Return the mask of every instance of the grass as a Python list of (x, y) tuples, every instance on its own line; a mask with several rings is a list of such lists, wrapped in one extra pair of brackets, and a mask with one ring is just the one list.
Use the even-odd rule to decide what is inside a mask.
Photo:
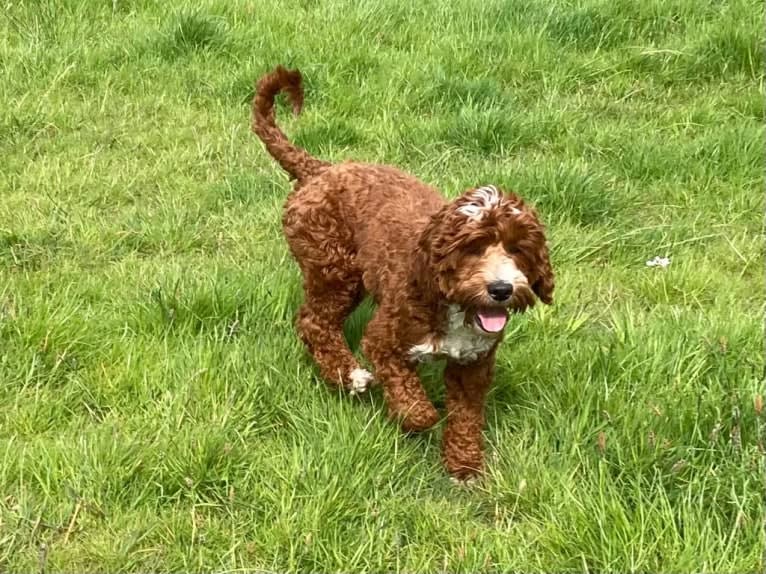
[[(646, 0), (436, 2), (316, 0), (182, 2), (45, 0), (7, 3), (0, 18), (0, 433), (0, 571), (284, 571), (407, 572), (569, 571), (756, 572), (764, 568), (763, 391), (763, 5), (756, 1)], [(503, 349), (488, 406), (488, 477), (471, 490), (452, 486), (439, 464), (439, 430), (409, 439), (386, 421), (380, 391), (358, 401), (323, 387), (295, 335), (291, 321), (300, 301), (299, 275), (280, 234), (280, 210), (290, 184), (249, 131), (248, 106), (254, 79), (280, 62), (303, 69), (308, 100), (301, 119), (280, 116), (291, 137), (328, 160), (355, 159), (399, 164), (452, 195), (486, 181), (512, 188), (537, 205), (549, 228), (558, 286), (556, 305), (515, 321)], [(348, 337), (355, 343), (372, 311), (367, 303), (349, 322)], [(437, 366), (423, 372), (430, 394), (443, 404)], [(667, 269), (645, 267), (656, 254), (673, 259)]]

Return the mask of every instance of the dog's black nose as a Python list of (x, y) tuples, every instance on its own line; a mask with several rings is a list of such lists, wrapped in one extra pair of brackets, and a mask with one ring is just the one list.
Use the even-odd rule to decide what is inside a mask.
[(487, 286), (488, 292), (492, 298), (497, 301), (505, 301), (510, 297), (513, 291), (513, 284), (503, 281), (494, 281)]

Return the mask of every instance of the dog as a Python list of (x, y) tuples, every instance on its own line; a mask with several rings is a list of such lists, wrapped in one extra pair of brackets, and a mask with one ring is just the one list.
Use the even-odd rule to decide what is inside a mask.
[[(551, 305), (555, 283), (544, 228), (535, 211), (514, 193), (505, 193), (492, 185), (481, 185), (448, 202), (433, 188), (395, 167), (350, 162), (330, 165), (290, 142), (275, 121), (274, 102), (277, 94), (284, 91), (296, 116), (304, 105), (301, 72), (280, 67), (258, 80), (252, 110), (252, 129), (295, 184), (284, 206), (282, 224), (288, 246), (302, 273), (304, 300), (296, 320), (297, 330), (325, 380), (357, 394), (376, 382), (381, 383), (389, 414), (407, 432), (425, 431), (439, 421), (439, 416), (418, 378), (417, 369), (419, 362), (446, 359), (445, 373), (447, 419), (442, 442), (442, 458), (447, 471), (458, 480), (472, 479), (483, 471), (484, 402), (492, 379), (496, 351), (511, 312), (523, 312), (538, 300)], [(362, 351), (372, 366), (374, 375), (360, 365), (344, 339), (343, 322), (367, 293), (374, 299), (377, 308), (362, 338)]]

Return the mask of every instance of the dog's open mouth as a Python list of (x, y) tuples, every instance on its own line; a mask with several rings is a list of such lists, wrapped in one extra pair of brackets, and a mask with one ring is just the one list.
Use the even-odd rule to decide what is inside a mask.
[(481, 308), (476, 311), (475, 320), (476, 325), (482, 330), (489, 333), (499, 333), (505, 326), (508, 319), (508, 314), (507, 309), (495, 307), (488, 307), (486, 308)]

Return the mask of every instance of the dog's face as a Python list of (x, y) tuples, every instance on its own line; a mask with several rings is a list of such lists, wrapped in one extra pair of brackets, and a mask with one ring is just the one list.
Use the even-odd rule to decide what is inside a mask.
[(434, 286), (447, 301), (460, 305), (466, 312), (466, 320), (479, 332), (485, 334), (499, 334), (505, 326), (509, 311), (522, 312), (534, 304), (536, 296), (545, 304), (551, 304), (554, 282), (544, 230), (534, 211), (513, 194), (504, 194), (491, 185), (468, 191), (435, 214), (421, 237), (420, 248), (426, 255)]

